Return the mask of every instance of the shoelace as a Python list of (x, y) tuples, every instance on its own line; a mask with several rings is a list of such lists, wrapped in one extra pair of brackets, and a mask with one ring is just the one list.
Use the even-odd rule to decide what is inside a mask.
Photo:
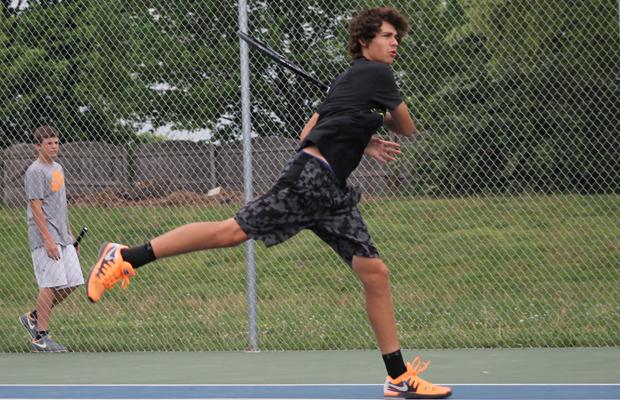
[(428, 361), (422, 362), (420, 356), (418, 356), (410, 363), (408, 364), (411, 365), (413, 372), (417, 375), (418, 375), (426, 371), (431, 362), (430, 360)]
[[(103, 285), (107, 290), (113, 287), (120, 278), (122, 280), (121, 285), (123, 289), (127, 288), (129, 284), (129, 275), (133, 276), (135, 273), (131, 275), (131, 266), (127, 263), (123, 262), (123, 264), (128, 264), (128, 266), (121, 265), (118, 269), (114, 269), (110, 270), (113, 265), (109, 262), (107, 262), (102, 265), (100, 272), (102, 276), (101, 280)], [(116, 274), (112, 273), (115, 271), (119, 272)]]
[(130, 282), (130, 276), (134, 276), (135, 275), (135, 271), (134, 271), (129, 263), (124, 262), (123, 264), (127, 264), (127, 266), (123, 267), (121, 267), (122, 275), (123, 273), (122, 277), (121, 288), (126, 289), (128, 286)]
[(427, 370), (430, 363), (429, 361), (422, 362), (418, 355), (411, 363), (407, 363), (408, 371), (412, 373), (406, 379), (410, 385), (414, 387), (418, 391), (427, 391), (431, 389), (434, 385), (431, 383), (420, 378), (419, 375), (420, 374)]

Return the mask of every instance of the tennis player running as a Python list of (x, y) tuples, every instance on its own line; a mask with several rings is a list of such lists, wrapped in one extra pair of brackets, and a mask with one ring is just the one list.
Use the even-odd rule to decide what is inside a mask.
[(429, 362), (421, 363), (418, 356), (412, 363), (403, 363), (393, 309), (388, 269), (380, 258), (357, 206), (361, 194), (345, 184), (347, 179), (365, 154), (383, 163), (391, 161), (400, 153), (398, 143), (382, 140), (373, 136), (383, 124), (391, 131), (406, 136), (414, 135), (415, 126), (396, 84), (390, 66), (396, 57), (399, 42), (409, 29), (407, 20), (393, 8), (372, 8), (359, 13), (349, 24), (349, 52), (353, 60), (352, 65), (333, 82), (326, 99), (302, 129), (299, 149), (286, 164), (277, 182), (267, 193), (248, 203), (231, 218), (223, 221), (187, 224), (166, 233), (141, 246), (130, 248), (116, 243), (104, 243), (97, 261), (90, 271), (87, 282), (87, 295), (91, 302), (98, 302), (106, 290), (112, 288), (120, 279), (124, 288), (138, 268), (154, 260), (200, 250), (236, 246), (250, 239), (260, 240), (268, 247), (281, 243), (304, 229), (310, 229), (337, 252), (351, 267), (363, 284), (367, 313), (388, 373), (384, 387), (385, 397), (424, 398), (444, 398), (451, 394), (451, 388), (434, 385), (420, 378), (419, 374), (427, 368)]

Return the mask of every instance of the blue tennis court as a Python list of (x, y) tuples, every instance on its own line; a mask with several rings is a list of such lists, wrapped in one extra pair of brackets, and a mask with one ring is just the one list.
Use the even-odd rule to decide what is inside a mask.
[[(338, 385), (334, 384), (304, 385), (259, 385), (253, 384), (249, 385), (230, 384), (228, 385), (6, 385), (0, 386), (0, 398), (5, 399), (165, 399), (337, 399), (382, 399), (382, 385)], [(593, 400), (620, 399), (620, 384), (527, 384), (521, 385), (501, 384), (470, 385), (458, 384), (452, 385), (454, 392), (451, 399), (525, 399), (529, 400), (540, 399), (565, 400), (588, 399)]]

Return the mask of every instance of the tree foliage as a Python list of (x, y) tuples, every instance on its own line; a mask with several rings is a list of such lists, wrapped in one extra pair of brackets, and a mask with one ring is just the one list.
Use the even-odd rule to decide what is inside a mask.
[[(619, 63), (617, 3), (607, 0), (418, 0), (394, 5), (410, 18), (412, 31), (402, 43), (394, 71), (420, 128), (431, 136), (414, 147), (415, 171), (404, 171), (418, 176), (413, 190), (435, 195), (534, 190), (595, 192), (618, 191)], [(0, 146), (25, 141), (36, 124), (51, 123), (60, 128), (67, 140), (102, 140), (121, 143), (150, 137), (135, 135), (141, 125), (164, 126), (190, 130), (209, 129), (213, 140), (236, 140), (240, 132), (238, 5), (208, 0), (157, 2), (138, 0), (30, 0), (24, 8), (16, 8), (13, 0), (2, 0), (0, 18)], [(248, 8), (249, 31), (323, 81), (330, 82), (348, 66), (346, 22), (358, 9), (376, 4), (370, 1), (312, 0), (302, 2), (285, 0), (268, 2), (250, 1)], [(326, 94), (254, 51), (250, 52), (252, 131), (258, 135), (296, 136)]]
[(447, 37), (454, 48), (468, 42), (482, 44), (480, 51), (472, 52), (466, 65), (477, 65), (484, 59), (484, 69), (466, 68), (454, 75), (455, 81), (432, 95), (433, 108), (427, 122), (434, 135), (425, 148), (432, 154), (421, 167), (425, 172), (425, 186), (435, 193), (463, 194), (484, 192), (529, 191), (613, 192), (618, 190), (619, 129), (620, 105), (619, 97), (620, 65), (616, 8), (612, 2), (598, 1), (479, 1), (467, 2), (465, 23)]
[[(47, 1), (32, 2), (26, 10), (5, 12), (1, 24), (0, 40), (6, 43), (0, 55), (3, 66), (2, 85), (0, 89), (0, 116), (5, 147), (10, 142), (23, 141), (37, 124), (50, 123), (58, 127), (68, 140), (102, 140), (120, 142), (135, 140), (135, 124), (147, 121), (155, 126), (167, 123), (191, 129), (198, 127), (216, 129), (220, 117), (236, 105), (238, 97), (238, 48), (235, 35), (236, 9), (231, 7), (228, 13), (215, 2), (182, 1), (158, 4), (158, 8), (152, 8), (150, 2), (113, 0), (105, 1), (74, 0), (61, 2)], [(234, 28), (222, 30), (222, 26)]]

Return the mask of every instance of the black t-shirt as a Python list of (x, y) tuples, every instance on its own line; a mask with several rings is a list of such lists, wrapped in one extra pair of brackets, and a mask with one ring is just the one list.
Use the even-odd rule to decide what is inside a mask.
[(337, 177), (344, 183), (353, 170), (359, 165), (365, 148), (369, 142), (371, 137), (383, 125), (383, 118), (381, 114), (387, 110), (393, 110), (403, 101), (389, 65), (361, 58), (354, 61), (352, 65), (334, 81), (325, 100), (318, 109), (319, 118), (316, 124), (301, 144), (300, 149), (313, 144), (317, 146), (334, 171)]

